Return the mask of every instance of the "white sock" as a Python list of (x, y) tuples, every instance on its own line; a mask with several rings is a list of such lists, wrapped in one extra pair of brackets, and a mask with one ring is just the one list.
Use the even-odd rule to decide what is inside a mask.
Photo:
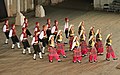
[(23, 49), (23, 54), (27, 53), (26, 52), (26, 49)]
[(28, 49), (28, 53), (32, 53), (31, 52), (30, 48), (26, 48)]
[(33, 59), (36, 59), (36, 54), (34, 54)]
[(17, 43), (18, 48), (20, 48), (20, 43)]
[(12, 44), (12, 50), (15, 46), (15, 44)]
[(44, 52), (45, 48), (45, 47), (43, 47), (42, 52), (42, 53), (46, 53)]
[(41, 60), (42, 58), (42, 53), (40, 52), (39, 54)]
[(6, 38), (5, 43), (8, 43), (8, 39), (7, 40)]

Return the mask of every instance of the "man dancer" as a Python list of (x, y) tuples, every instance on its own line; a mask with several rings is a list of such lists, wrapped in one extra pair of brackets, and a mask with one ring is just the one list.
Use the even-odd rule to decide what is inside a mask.
[(8, 22), (9, 24), (8, 20), (5, 20), (5, 23), (3, 27), (3, 32), (4, 32), (6, 37), (5, 44), (8, 44), (9, 34), (9, 26)]
[(17, 44), (18, 48), (20, 48), (20, 45), (19, 40), (16, 34), (16, 31), (15, 24), (12, 24), (12, 27), (9, 34), (9, 37), (11, 37), (13, 44), (12, 45), (12, 49), (14, 49), (15, 48), (15, 44)]
[(40, 34), (39, 37), (39, 39), (41, 39), (43, 47), (42, 49), (42, 53), (45, 54), (45, 48), (48, 43), (46, 29), (47, 31), (47, 26), (45, 25), (43, 25), (43, 29)]

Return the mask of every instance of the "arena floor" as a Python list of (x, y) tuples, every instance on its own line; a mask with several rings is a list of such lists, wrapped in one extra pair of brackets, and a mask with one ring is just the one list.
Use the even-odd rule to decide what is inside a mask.
[[(2, 27), (4, 23), (2, 23), (4, 22), (0, 23), (0, 30), (1, 28), (0, 35), (1, 33), (0, 40), (0, 75), (120, 75), (120, 70), (115, 68), (119, 63), (120, 65), (120, 60), (118, 59), (119, 60), (113, 61), (111, 58), (111, 61), (105, 61), (105, 56), (106, 50), (104, 51), (104, 55), (102, 56), (98, 56), (98, 62), (96, 63), (89, 63), (88, 61), (88, 57), (83, 58), (82, 63), (72, 63), (72, 52), (67, 51), (67, 58), (61, 58), (62, 60), (63, 61), (58, 63), (55, 59), (53, 63), (49, 63), (47, 53), (48, 55), (47, 48), (46, 50), (46, 54), (42, 56), (45, 58), (41, 59), (37, 58), (37, 60), (34, 60), (32, 59), (33, 55), (27, 55), (29, 54), (23, 55), (22, 53), (22, 49), (17, 49), (17, 46), (15, 49), (11, 49), (11, 39), (9, 40), (9, 44), (4, 44), (5, 37), (2, 31)], [(47, 14), (45, 18), (34, 18), (34, 12), (29, 12), (31, 13), (26, 14), (26, 16), (29, 20), (29, 29), (33, 34), (33, 31), (35, 24), (36, 21), (40, 22), (42, 29), (42, 25), (46, 24), (46, 20), (47, 18), (51, 18), (52, 22), (53, 23), (55, 19), (59, 20), (59, 29), (63, 30), (64, 22), (64, 18), (67, 17), (70, 19), (70, 24), (74, 24), (76, 33), (77, 34), (78, 25), (80, 21), (85, 21), (85, 27), (87, 35), (91, 26), (95, 26), (95, 32), (97, 28), (101, 28), (102, 32), (103, 40), (103, 44), (107, 34), (112, 33), (113, 33), (113, 38), (112, 36), (113, 43), (113, 47), (116, 54), (119, 59), (120, 56), (120, 33), (120, 14), (116, 13), (107, 12), (93, 11), (82, 11), (78, 10), (61, 8), (53, 7), (47, 7), (46, 10), (47, 10), (46, 13)], [(16, 26), (17, 30), (17, 35), (20, 36), (21, 30), (21, 26)], [(14, 23), (14, 18), (9, 18), (10, 24)], [(66, 45), (66, 50), (68, 50), (68, 45)], [(29, 42), (31, 42), (31, 38), (29, 38)], [(33, 52), (33, 49), (31, 45), (31, 49)]]

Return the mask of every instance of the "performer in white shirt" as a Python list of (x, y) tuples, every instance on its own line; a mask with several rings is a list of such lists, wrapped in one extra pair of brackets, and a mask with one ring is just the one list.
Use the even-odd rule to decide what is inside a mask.
[[(68, 39), (68, 33), (69, 23), (69, 19), (67, 18), (65, 18), (65, 21), (64, 30), (66, 38), (67, 41)], [(67, 43), (67, 42), (68, 41), (64, 42)]]
[(47, 30), (47, 26), (45, 25), (43, 25), (43, 29), (40, 34), (39, 37), (40, 40), (41, 38), (43, 47), (42, 50), (43, 55), (45, 52), (46, 51), (44, 51), (46, 46), (48, 43), (46, 31)]
[(5, 20), (5, 23), (3, 27), (3, 32), (4, 32), (6, 37), (5, 44), (8, 44), (9, 34), (9, 26), (8, 22), (9, 24), (8, 20)]
[(22, 27), (22, 31), (23, 31), (25, 27), (26, 29), (27, 36), (28, 34), (31, 38), (32, 36), (32, 35), (28, 29), (28, 19), (26, 18), (24, 18), (24, 22)]
[(20, 47), (20, 45), (19, 40), (16, 34), (15, 24), (12, 24), (12, 27), (10, 31), (9, 36), (12, 40), (13, 44), (12, 45), (12, 49), (16, 48), (15, 47), (15, 45), (16, 43), (19, 49)]
[(38, 52), (39, 54), (40, 59), (42, 59), (41, 47), (39, 47), (39, 42), (38, 38), (39, 32), (35, 32), (33, 37), (31, 45), (33, 46), (34, 50), (34, 54), (33, 59), (36, 60), (36, 56)]
[(20, 41), (22, 42), (24, 49), (23, 47), (23, 52), (21, 53), (26, 54), (26, 50), (27, 48), (30, 55), (31, 53), (30, 46), (28, 41), (28, 37), (26, 33), (26, 28), (24, 28), (22, 33), (20, 37)]
[[(55, 24), (54, 24), (54, 26), (52, 27), (51, 33), (54, 35), (55, 35), (54, 37), (54, 41), (56, 39), (56, 36), (58, 31), (58, 21), (56, 20), (54, 21)], [(55, 41), (55, 42), (57, 42)]]

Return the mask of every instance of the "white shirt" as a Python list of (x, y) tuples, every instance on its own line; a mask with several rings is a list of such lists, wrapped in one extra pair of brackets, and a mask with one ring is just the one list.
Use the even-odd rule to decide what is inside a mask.
[(69, 27), (69, 23), (67, 21), (64, 26), (64, 31), (65, 33), (65, 29)]
[(25, 23), (23, 23), (22, 27), (24, 28), (25, 27)]
[[(38, 28), (35, 27), (34, 31), (38, 31)], [(40, 34), (40, 32), (37, 33)]]
[(55, 31), (55, 28), (57, 27), (53, 26), (51, 31), (52, 35)]
[(6, 25), (4, 25), (3, 28), (3, 32), (6, 32)]
[(47, 37), (47, 35), (44, 36), (44, 31), (42, 31), (39, 36), (40, 39), (44, 39), (42, 38)]
[(12, 37), (12, 34), (13, 30), (11, 29), (9, 33), (9, 37)]
[(38, 41), (35, 42), (35, 37), (33, 37), (31, 44), (32, 45), (36, 43), (38, 43)]
[(22, 40), (26, 39), (28, 38), (24, 38), (24, 34), (21, 34), (20, 39), (20, 41), (24, 41)]

